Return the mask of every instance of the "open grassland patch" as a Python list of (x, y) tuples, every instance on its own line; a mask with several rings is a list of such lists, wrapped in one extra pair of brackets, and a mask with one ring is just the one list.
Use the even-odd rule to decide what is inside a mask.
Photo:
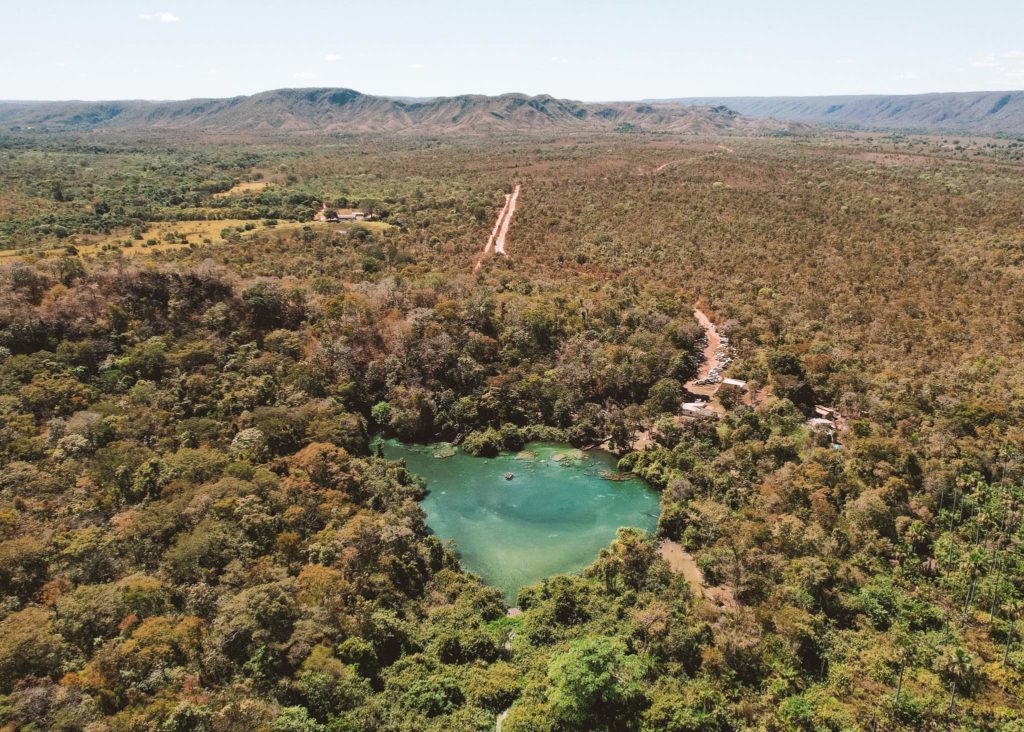
[(54, 246), (31, 250), (14, 250), (0, 251), (0, 260), (28, 256), (54, 256), (76, 251), (80, 256), (96, 256), (104, 252), (117, 251), (128, 257), (176, 250), (204, 244), (214, 244), (235, 235), (247, 237), (257, 232), (291, 232), (308, 227), (315, 231), (349, 231), (362, 227), (376, 234), (391, 228), (389, 224), (382, 222), (344, 222), (340, 223), (306, 222), (273, 222), (238, 219), (194, 220), (154, 223), (141, 232), (140, 237), (135, 237), (129, 232), (122, 232), (116, 235), (95, 237), (91, 236), (76, 237), (62, 246)]
[(224, 238), (223, 233), (229, 229), (254, 231), (266, 227), (262, 222), (237, 219), (219, 220), (195, 220), (153, 223), (136, 236), (129, 231), (121, 231), (115, 235), (74, 237), (63, 246), (45, 248), (31, 252), (19, 251), (0, 251), (0, 258), (28, 254), (42, 254), (46, 256), (63, 253), (73, 248), (82, 256), (96, 255), (105, 250), (118, 249), (126, 256), (171, 250), (215, 241)]
[(216, 198), (224, 198), (249, 192), (260, 192), (266, 190), (270, 185), (269, 181), (261, 180), (259, 181), (249, 181), (236, 184), (227, 191), (217, 192), (212, 195)]

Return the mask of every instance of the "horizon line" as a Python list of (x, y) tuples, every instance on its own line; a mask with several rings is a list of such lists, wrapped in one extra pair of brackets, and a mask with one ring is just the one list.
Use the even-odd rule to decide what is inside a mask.
[(558, 96), (545, 92), (533, 94), (513, 91), (494, 94), (471, 92), (456, 94), (421, 95), (399, 94), (373, 94), (342, 86), (313, 86), (309, 87), (278, 87), (245, 94), (235, 94), (220, 96), (199, 96), (175, 98), (146, 98), (134, 97), (85, 99), (81, 98), (37, 99), (0, 99), (2, 104), (76, 103), (122, 103), (129, 102), (159, 104), (181, 102), (238, 99), (285, 91), (351, 91), (364, 96), (400, 101), (424, 102), (465, 97), (481, 97), (493, 99), (508, 96), (517, 96), (530, 98), (547, 97), (590, 104), (635, 103), (669, 103), (689, 100), (712, 99), (803, 99), (892, 97), (916, 97), (959, 94), (1024, 93), (1024, 88), (1010, 89), (981, 89), (903, 93), (870, 92), (862, 93), (792, 94), (697, 94), (657, 97), (643, 97), (628, 99), (578, 99), (567, 96)]

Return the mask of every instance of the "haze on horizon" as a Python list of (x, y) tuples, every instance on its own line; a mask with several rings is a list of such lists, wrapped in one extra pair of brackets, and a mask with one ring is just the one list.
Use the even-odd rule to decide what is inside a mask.
[(740, 0), (716, 9), (704, 3), (639, 0), (634, 3), (525, 0), (511, 4), (442, 0), (429, 4), (400, 0), (363, 4), (302, 0), (284, 5), (266, 0), (227, 5), (190, 0), (105, 0), (99, 3), (42, 0), (4, 10), (5, 42), (0, 48), (0, 99), (42, 100), (167, 99), (232, 96), (285, 87), (347, 87), (378, 95), (419, 97), (520, 92), (588, 100), (609, 100), (697, 96), (891, 94), (1024, 88), (1024, 5), (1016, 0), (984, 0), (969, 6), (950, 0), (899, 3), (865, 0), (854, 8), (824, 12), (811, 0), (768, 3)]

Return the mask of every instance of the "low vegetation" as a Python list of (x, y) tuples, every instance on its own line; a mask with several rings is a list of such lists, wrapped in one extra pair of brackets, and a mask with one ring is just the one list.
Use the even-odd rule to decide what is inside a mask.
[[(1023, 729), (1024, 425), (1022, 236), (1024, 173), (1001, 145), (965, 157), (938, 139), (864, 136), (710, 140), (634, 134), (580, 138), (263, 140), (250, 142), (23, 133), (0, 138), (0, 244), (11, 252), (0, 264), (0, 722), (25, 730), (485, 730), (502, 714), (502, 732), (593, 730)], [(501, 594), (460, 570), (456, 555), (423, 524), (421, 479), (372, 453), (376, 432), (414, 441), (453, 440), (482, 455), (540, 437), (585, 446), (603, 441), (662, 494), (658, 537), (625, 529), (581, 576), (552, 577), (519, 593), (520, 614), (509, 618)], [(755, 407), (733, 399), (721, 420), (679, 418), (684, 383), (696, 373), (700, 330), (691, 313), (699, 301), (737, 349), (730, 373), (766, 395)], [(676, 540), (694, 557), (708, 585), (727, 589), (734, 601), (723, 607), (694, 592), (657, 554), (660, 539)], [(512, 182), (523, 187), (505, 251), (472, 268)], [(806, 425), (816, 403), (837, 406), (849, 422), (838, 450)], [(375, 212), (382, 221), (347, 225), (309, 223), (324, 202)], [(275, 184), (262, 190), (238, 190), (259, 171), (273, 172)], [(91, 237), (122, 239), (134, 246), (96, 247)], [(638, 430), (651, 436), (646, 450), (632, 451)]]

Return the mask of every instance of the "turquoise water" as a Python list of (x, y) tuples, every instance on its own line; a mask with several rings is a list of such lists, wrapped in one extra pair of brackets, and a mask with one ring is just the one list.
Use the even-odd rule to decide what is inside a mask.
[[(601, 477), (602, 472), (615, 471), (615, 457), (597, 450), (583, 453), (568, 446), (531, 442), (523, 453), (487, 458), (473, 457), (457, 449), (451, 457), (434, 457), (452, 449), (445, 445), (407, 445), (392, 439), (381, 443), (387, 459), (404, 459), (409, 469), (427, 480), (429, 494), (423, 502), (429, 528), (442, 539), (454, 541), (463, 567), (504, 592), (506, 599), (513, 605), (519, 589), (553, 575), (576, 572), (593, 562), (600, 550), (610, 545), (619, 527), (629, 526), (654, 531), (659, 510), (659, 496), (637, 477), (615, 482)], [(504, 478), (506, 471), (514, 474), (512, 481)]]

